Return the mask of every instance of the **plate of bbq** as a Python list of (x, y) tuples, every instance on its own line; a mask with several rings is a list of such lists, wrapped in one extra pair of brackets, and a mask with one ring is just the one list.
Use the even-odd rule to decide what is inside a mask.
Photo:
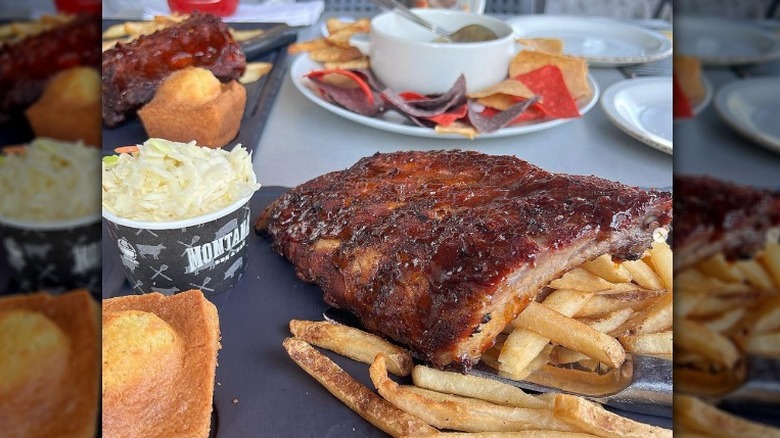
[[(348, 169), (323, 175), (294, 188), (262, 187), (250, 201), (255, 233), (247, 236), (248, 250), (244, 275), (232, 288), (208, 298), (218, 310), (220, 343), (213, 398), (219, 422), (216, 436), (235, 436), (243, 430), (262, 430), (269, 435), (316, 436), (354, 431), (365, 437), (442, 431), (503, 431), (536, 430), (592, 432), (613, 423), (621, 430), (641, 430), (647, 436), (666, 433), (671, 417), (671, 249), (664, 241), (671, 216), (671, 193), (661, 190), (647, 190), (591, 176), (557, 175), (514, 157), (450, 150), (383, 153), (363, 158)], [(180, 239), (164, 246), (176, 254), (213, 246), (208, 239)], [(105, 261), (116, 264), (135, 252), (104, 241)], [(119, 290), (106, 291), (106, 297), (132, 293), (125, 282)], [(147, 300), (167, 301), (171, 298), (146, 293)], [(137, 252), (152, 253), (153, 245), (143, 245)], [(199, 286), (184, 283), (175, 287), (182, 291)], [(105, 275), (122, 275), (121, 270), (105, 269)], [(463, 413), (456, 422), (449, 421), (455, 411)], [(210, 278), (220, 272), (203, 269)], [(318, 409), (302, 416), (313, 403)]]
[[(548, 129), (580, 118), (592, 108), (598, 100), (599, 90), (597, 83), (588, 73), (585, 59), (560, 54), (561, 46), (535, 46), (519, 52), (512, 61), (505, 80), (485, 89), (467, 93), (465, 80), (456, 80), (449, 91), (434, 95), (426, 95), (410, 90), (389, 90), (371, 73), (370, 60), (353, 47), (345, 47), (330, 43), (328, 37), (297, 43), (290, 46), (290, 53), (300, 53), (291, 66), (290, 73), (293, 84), (309, 100), (328, 111), (359, 124), (386, 131), (414, 136), (434, 138), (493, 138), (517, 135)], [(355, 33), (366, 32), (369, 24), (358, 21), (343, 24), (339, 35), (350, 29)]]

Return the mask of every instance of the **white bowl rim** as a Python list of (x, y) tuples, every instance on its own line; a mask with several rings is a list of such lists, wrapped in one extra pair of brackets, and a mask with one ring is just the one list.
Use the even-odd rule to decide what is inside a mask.
[(460, 43), (454, 44), (429, 41), (419, 41), (406, 39), (401, 36), (389, 33), (380, 29), (374, 27), (374, 21), (397, 14), (393, 11), (387, 11), (372, 18), (371, 23), (371, 31), (379, 33), (384, 37), (409, 44), (416, 45), (454, 48), (450, 50), (457, 50), (457, 47), (472, 47), (477, 46), (482, 47), (486, 45), (502, 44), (507, 40), (513, 40), (514, 36), (514, 29), (506, 22), (497, 18), (486, 15), (455, 10), (420, 8), (413, 8), (412, 11), (419, 14), (424, 18), (429, 15), (432, 16), (450, 16), (473, 17), (507, 27), (508, 34), (502, 37), (492, 40), (478, 42)]
[(102, 217), (113, 223), (127, 227), (136, 229), (157, 230), (172, 230), (204, 224), (221, 218), (237, 210), (250, 201), (254, 194), (254, 192), (248, 196), (240, 199), (227, 206), (215, 211), (202, 215), (185, 219), (170, 221), (142, 221), (123, 218), (117, 216), (104, 208), (102, 212)]

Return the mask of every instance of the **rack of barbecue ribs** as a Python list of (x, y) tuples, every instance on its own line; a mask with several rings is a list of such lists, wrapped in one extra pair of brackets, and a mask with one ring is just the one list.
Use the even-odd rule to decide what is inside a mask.
[(573, 267), (607, 252), (626, 260), (638, 259), (671, 220), (671, 193), (637, 188), (591, 176), (575, 176), (552, 173), (511, 156), (496, 156), (460, 151), (382, 153), (361, 160), (347, 170), (326, 174), (292, 189), (273, 202), (256, 221), (256, 231), (269, 235), (274, 250), (291, 260), (300, 279), (320, 285), (327, 303), (355, 314), (365, 328), (407, 346), (416, 357), (436, 367), (466, 371), (479, 361), (481, 354), (493, 344), (498, 333), (533, 299), (538, 290)]
[(674, 235), (675, 270), (679, 270), (720, 252), (730, 259), (750, 258), (767, 242), (767, 235), (770, 229), (780, 227), (780, 192), (738, 185), (706, 176), (681, 175), (674, 178), (675, 187), (674, 208), (676, 215)]
[(194, 13), (185, 21), (124, 44), (119, 42), (115, 47), (104, 52), (102, 64), (102, 92), (103, 99), (102, 114), (104, 123), (110, 127), (118, 126), (139, 108), (151, 100), (162, 81), (174, 71), (192, 66), (209, 69), (223, 83), (239, 78), (246, 69), (246, 58), (240, 46), (230, 33), (226, 24), (214, 15)]
[(97, 69), (100, 62), (100, 16), (81, 15), (68, 22), (12, 43), (0, 44), (0, 123), (7, 121), (14, 112), (20, 112), (39, 98), (48, 79), (63, 70), (78, 66), (88, 66)]

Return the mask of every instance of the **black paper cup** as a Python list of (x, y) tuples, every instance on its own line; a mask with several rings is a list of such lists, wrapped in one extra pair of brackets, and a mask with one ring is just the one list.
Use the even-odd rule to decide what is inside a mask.
[(185, 220), (162, 222), (139, 221), (120, 218), (105, 210), (103, 216), (107, 223), (108, 234), (118, 248), (123, 268), (133, 290), (136, 294), (156, 292), (168, 295), (193, 289), (201, 290), (207, 297), (214, 296), (228, 289), (238, 282), (243, 275), (247, 261), (248, 236), (251, 231), (250, 196), (212, 213)]
[(76, 288), (85, 288), (95, 295), (100, 294), (101, 268), (101, 231), (100, 216), (96, 215), (79, 219), (61, 221), (41, 222), (20, 220), (0, 217), (0, 247), (4, 253), (11, 277), (9, 288), (12, 292), (28, 292), (45, 290), (52, 293), (57, 293)]

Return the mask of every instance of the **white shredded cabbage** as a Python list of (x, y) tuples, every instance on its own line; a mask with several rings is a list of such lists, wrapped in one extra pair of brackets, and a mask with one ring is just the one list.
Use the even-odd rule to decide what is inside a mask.
[(260, 188), (260, 184), (256, 183), (252, 167), (251, 154), (239, 144), (230, 151), (201, 147), (192, 142), (188, 144), (159, 139), (150, 139), (138, 147), (138, 152), (120, 154), (103, 158), (102, 168), (102, 208), (121, 218), (133, 220), (161, 222), (186, 219), (207, 214), (225, 207), (247, 197)]
[(5, 154), (0, 156), (0, 216), (11, 219), (41, 222), (48, 222), (77, 219), (100, 215), (99, 201), (100, 193), (98, 187), (100, 154), (98, 149), (86, 146), (80, 142), (76, 143), (62, 142), (46, 138), (37, 138), (25, 147), (23, 153)]

